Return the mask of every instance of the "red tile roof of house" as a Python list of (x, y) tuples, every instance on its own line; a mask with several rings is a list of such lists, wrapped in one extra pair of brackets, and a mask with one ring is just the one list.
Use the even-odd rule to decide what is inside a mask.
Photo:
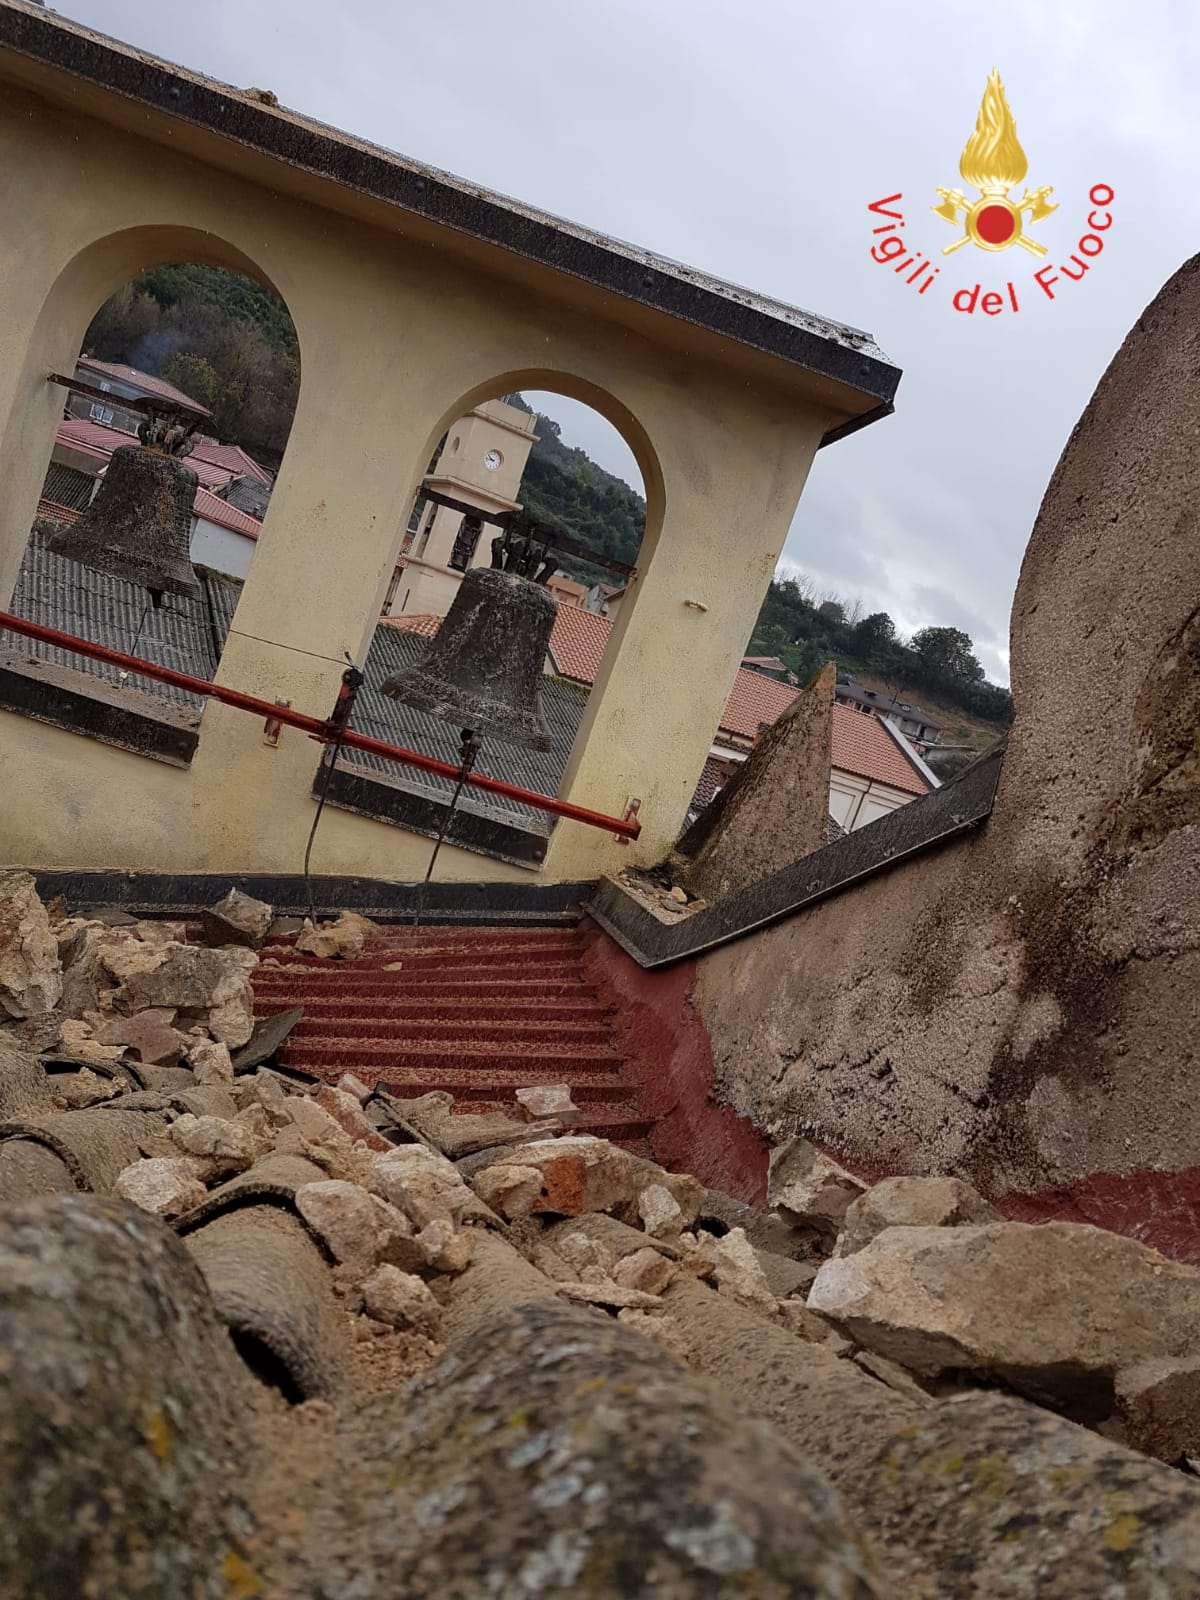
[(259, 520), (235, 507), (201, 486), (195, 496), (193, 509), (196, 516), (256, 540), (263, 525)]
[[(219, 443), (202, 435), (193, 437), (193, 448), (186, 461), (197, 473), (203, 486), (210, 488), (224, 488), (235, 478), (251, 475), (269, 487), (273, 481), (270, 475), (239, 446)], [(59, 422), (57, 443), (93, 456), (107, 458), (118, 447), (136, 443), (135, 435), (85, 418), (68, 417)]]
[(385, 616), (380, 619), (381, 623), (406, 631), (413, 632), (428, 638), (436, 636), (442, 619), (438, 615), (413, 613)]
[[(193, 513), (219, 525), (256, 539), (262, 525), (259, 520), (231, 505), (211, 491), (223, 488), (240, 472), (233, 474), (206, 460), (198, 453), (186, 459), (196, 472), (200, 484), (194, 500)], [(66, 418), (58, 426), (57, 443), (106, 463), (116, 449), (136, 442), (133, 435), (82, 418)], [(216, 447), (223, 450), (235, 450), (239, 447)]]
[(782, 683), (740, 666), (721, 717), (720, 728), (733, 735), (749, 739), (757, 737), (761, 727), (773, 724), (797, 696), (798, 690), (793, 686)]
[[(833, 706), (832, 767), (916, 795), (925, 795), (931, 787), (876, 718), (863, 715), (837, 702)], [(558, 674), (589, 684), (593, 683), (612, 628), (610, 619), (570, 607), (560, 607), (551, 637), (550, 656)], [(763, 725), (772, 725), (797, 696), (797, 689), (740, 666), (721, 717), (720, 732), (745, 740), (756, 739)], [(426, 613), (386, 617), (382, 621), (432, 638), (437, 633), (441, 618)]]
[(73, 523), (77, 521), (81, 513), (74, 509), (63, 506), (51, 501), (41, 498), (38, 503), (37, 517), (65, 523)]
[(220, 469), (227, 473), (231, 479), (250, 475), (265, 485), (271, 486), (274, 480), (269, 472), (261, 466), (240, 446), (233, 444), (224, 444), (202, 435), (194, 435), (193, 448), (188, 460), (194, 462), (200, 460)]
[(915, 795), (925, 795), (933, 787), (906, 757), (894, 738), (876, 717), (863, 714), (842, 703), (833, 704), (832, 743), (832, 766), (837, 769), (885, 784)]
[[(182, 391), (161, 379), (128, 365), (100, 361), (89, 357), (81, 357), (77, 365), (92, 371), (101, 373), (140, 388), (147, 392), (184, 405), (188, 408), (205, 416), (211, 416), (211, 412), (197, 401)], [(121, 396), (114, 396), (114, 400), (119, 404)]]
[(594, 682), (613, 627), (612, 619), (571, 606), (560, 606), (552, 631), (549, 650), (553, 665), (560, 676), (589, 684)]
[[(55, 443), (106, 462), (117, 448), (138, 443), (134, 435), (83, 418), (67, 417), (59, 424)], [(186, 461), (196, 472), (201, 485), (209, 489), (223, 488), (238, 474), (194, 453)]]

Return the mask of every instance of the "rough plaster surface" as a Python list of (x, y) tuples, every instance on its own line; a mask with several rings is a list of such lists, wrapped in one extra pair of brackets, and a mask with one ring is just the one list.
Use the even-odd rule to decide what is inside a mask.
[(1130, 333), (1074, 431), (1048, 487), (1023, 563), (1012, 619), (1012, 677), (1016, 714), (992, 819), (981, 832), (863, 883), (760, 935), (718, 950), (700, 962), (696, 999), (710, 1031), (719, 1085), (731, 1104), (772, 1132), (801, 1130), (871, 1169), (958, 1172), (995, 1194), (1107, 1172), (1193, 1167), (1200, 1159), (1197, 986), (1200, 978), (1200, 764), (1196, 733), (1200, 700), (1200, 461), (1195, 446), (1200, 423), (1200, 257), (1167, 284)]
[(678, 850), (690, 860), (682, 879), (695, 894), (717, 900), (820, 848), (825, 841), (829, 808), (829, 779), (832, 745), (832, 710), (837, 668), (829, 661), (813, 677), (781, 717), (763, 735), (753, 752), (681, 839)]

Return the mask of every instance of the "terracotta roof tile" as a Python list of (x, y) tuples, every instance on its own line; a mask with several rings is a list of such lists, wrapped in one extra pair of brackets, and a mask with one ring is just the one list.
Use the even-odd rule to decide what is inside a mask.
[(744, 738), (755, 739), (763, 724), (772, 725), (796, 697), (798, 690), (793, 686), (781, 683), (744, 667), (739, 668), (719, 723), (722, 730)]
[(256, 540), (261, 530), (262, 524), (259, 520), (244, 512), (201, 486), (195, 496), (193, 509), (196, 516)]
[(231, 479), (249, 475), (268, 487), (274, 483), (271, 474), (254, 460), (241, 446), (234, 444), (222, 444), (203, 435), (193, 437), (193, 449), (188, 459), (193, 465), (200, 460), (228, 474)]
[(863, 714), (836, 702), (833, 707), (832, 748), (832, 764), (834, 768), (883, 783), (915, 795), (925, 795), (932, 787), (906, 757), (892, 737), (876, 717)]
[[(86, 419), (70, 417), (63, 420), (58, 426), (56, 443), (106, 462), (117, 448), (137, 443), (136, 436)], [(196, 473), (202, 487), (212, 490), (224, 488), (237, 474), (199, 454), (193, 453), (186, 462)]]
[(550, 640), (550, 655), (555, 669), (560, 676), (590, 685), (595, 679), (614, 624), (609, 618), (570, 606), (561, 606), (557, 614)]
[(434, 637), (438, 631), (442, 618), (432, 614), (417, 614), (399, 614), (380, 618), (382, 624), (404, 631), (412, 632), (428, 638)]

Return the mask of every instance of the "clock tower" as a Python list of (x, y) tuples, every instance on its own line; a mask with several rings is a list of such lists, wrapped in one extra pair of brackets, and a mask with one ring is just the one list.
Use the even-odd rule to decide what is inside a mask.
[[(516, 512), (522, 508), (516, 496), (535, 436), (535, 415), (499, 400), (490, 400), (450, 426), (444, 445), (423, 485), (465, 504), (479, 507), (481, 513)], [(464, 573), (469, 567), (491, 565), (491, 540), (500, 530), (486, 521), (432, 502), (424, 506), (401, 560), (385, 610), (386, 614), (419, 613), (445, 616)]]

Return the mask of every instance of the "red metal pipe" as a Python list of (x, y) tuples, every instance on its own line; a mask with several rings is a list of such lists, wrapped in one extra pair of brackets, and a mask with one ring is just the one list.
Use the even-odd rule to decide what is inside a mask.
[[(36, 640), (113, 665), (129, 672), (154, 679), (172, 686), (296, 728), (322, 743), (332, 743), (338, 734), (330, 722), (136, 657), (0, 610), (0, 627)], [(619, 819), (474, 772), (466, 777), (468, 786), (491, 792), (548, 813), (605, 830), (625, 839), (636, 839), (641, 831), (638, 819)], [(458, 779), (460, 768), (437, 759), (348, 729), (342, 732), (343, 746), (357, 749), (452, 780)]]

